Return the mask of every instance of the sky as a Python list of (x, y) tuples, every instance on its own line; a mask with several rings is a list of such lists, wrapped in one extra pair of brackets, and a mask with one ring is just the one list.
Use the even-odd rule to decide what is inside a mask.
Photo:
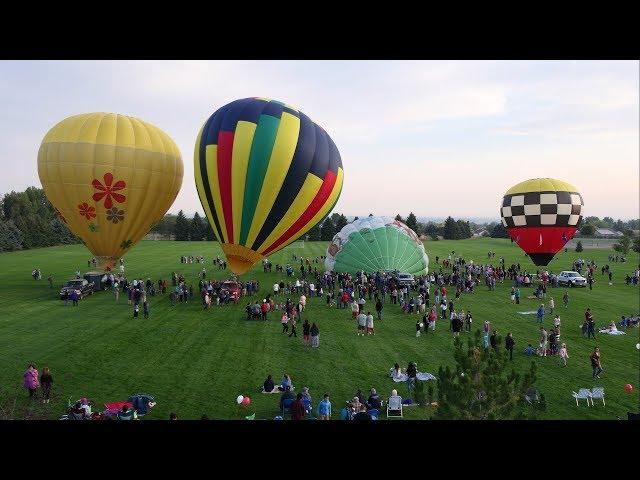
[(419, 217), (498, 218), (502, 195), (513, 185), (529, 178), (550, 177), (572, 182), (582, 194), (585, 203), (583, 214), (627, 219), (640, 217), (639, 164), (639, 61), (0, 61), (0, 194), (40, 185), (37, 173), (37, 153), (42, 138), (53, 125), (70, 115), (91, 112), (113, 112), (138, 117), (161, 128), (175, 140), (181, 151), (185, 167), (182, 188), (170, 211), (202, 212), (193, 177), (193, 147), (199, 128), (216, 109), (237, 98), (269, 97), (297, 107), (328, 132), (341, 153), (345, 176), (342, 194), (334, 210), (347, 215), (405, 215), (412, 211)]

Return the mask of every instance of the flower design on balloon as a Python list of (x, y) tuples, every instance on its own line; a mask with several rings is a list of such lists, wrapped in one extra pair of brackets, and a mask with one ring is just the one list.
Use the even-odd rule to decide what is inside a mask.
[(124, 250), (125, 250), (129, 248), (132, 244), (132, 241), (130, 240), (126, 240), (122, 242), (121, 241), (120, 248)]
[(124, 220), (124, 210), (120, 210), (116, 207), (111, 207), (113, 208), (108, 209), (106, 213), (107, 215), (107, 220), (112, 222), (112, 223), (116, 224)]
[(104, 180), (104, 184), (97, 179), (92, 180), (93, 187), (99, 191), (93, 194), (93, 200), (98, 202), (104, 198), (104, 207), (107, 209), (111, 209), (113, 205), (112, 199), (119, 203), (123, 203), (126, 199), (126, 196), (116, 192), (124, 189), (126, 187), (126, 183), (122, 180), (113, 183), (113, 175), (110, 173), (106, 173), (103, 178)]
[(99, 231), (99, 226), (92, 222), (93, 223), (90, 223), (88, 227), (90, 231), (95, 233)]
[(91, 219), (96, 217), (95, 209), (94, 207), (89, 205), (85, 202), (82, 202), (84, 203), (78, 205), (79, 213), (81, 216), (85, 216), (87, 220), (91, 220)]

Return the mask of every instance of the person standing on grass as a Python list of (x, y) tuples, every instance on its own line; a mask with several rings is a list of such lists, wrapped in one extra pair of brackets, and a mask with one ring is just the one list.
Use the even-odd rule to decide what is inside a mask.
[(28, 368), (23, 375), (24, 380), (23, 387), (28, 390), (30, 398), (37, 398), (37, 389), (39, 385), (38, 374), (37, 370), (33, 364), (29, 364)]
[(542, 325), (544, 322), (544, 317), (545, 313), (544, 304), (540, 304), (536, 314), (537, 316), (537, 321)]
[(417, 320), (416, 321), (416, 338), (420, 337), (421, 333), (421, 325), (422, 325), (419, 319)]
[(374, 318), (371, 312), (367, 312), (366, 322), (367, 334), (370, 335), (375, 335), (374, 328)]
[(600, 373), (602, 373), (601, 360), (600, 352), (598, 347), (596, 346), (593, 352), (590, 357), (591, 364), (593, 371), (593, 378), (597, 378), (600, 379)]
[(473, 319), (471, 311), (468, 311), (466, 315), (465, 321), (466, 327), (466, 331), (471, 332)]
[(516, 303), (515, 294), (515, 287), (512, 287), (511, 290), (510, 296), (511, 300), (511, 303), (514, 304)]
[(520, 304), (520, 291), (518, 287), (516, 287), (515, 294), (516, 304)]
[(311, 347), (314, 348), (318, 348), (319, 346), (319, 329), (316, 324), (317, 323), (313, 322), (310, 329), (311, 343)]
[(540, 349), (539, 356), (546, 356), (547, 349), (548, 333), (544, 328), (542, 325), (540, 328)]
[(566, 345), (566, 343), (562, 343), (559, 352), (559, 363), (565, 367), (567, 366), (567, 360), (569, 357)]
[(351, 303), (352, 318), (356, 319), (359, 313), (359, 307), (358, 302), (354, 299)]
[(291, 420), (304, 420), (305, 414), (305, 408), (302, 393), (297, 393), (296, 399), (293, 403), (290, 408), (291, 414)]
[(552, 296), (549, 301), (549, 308), (550, 314), (552, 314), (554, 313), (555, 303), (554, 299)]
[(44, 367), (43, 372), (40, 378), (40, 384), (42, 389), (43, 399), (43, 403), (49, 403), (50, 399), (50, 395), (51, 389), (53, 382), (52, 376), (48, 367)]
[(497, 352), (498, 345), (497, 330), (494, 330), (490, 338), (490, 344), (492, 349), (496, 352)]
[(563, 302), (564, 308), (568, 308), (569, 300), (569, 296), (567, 291), (565, 290), (564, 294), (563, 295)]
[(595, 324), (593, 316), (589, 307), (585, 312), (585, 320), (587, 324), (587, 338), (591, 338), (592, 335), (595, 340)]
[(366, 315), (363, 313), (361, 313), (357, 315), (357, 324), (358, 328), (357, 333), (359, 337), (360, 335), (365, 336), (366, 322)]
[(446, 319), (447, 306), (446, 299), (443, 298), (441, 301), (441, 306), (440, 304), (441, 312), (441, 317), (443, 320)]
[(307, 318), (304, 322), (303, 325), (303, 342), (305, 345), (309, 345), (310, 329), (311, 326)]
[(291, 317), (290, 322), (291, 320), (291, 331), (288, 336), (290, 337), (293, 336), (297, 338), (296, 327), (296, 319), (295, 317)]
[[(429, 318), (429, 326), (433, 332), (434, 331), (435, 331), (437, 316), (435, 304), (431, 309), (429, 315), (428, 320)], [(426, 331), (426, 326), (425, 329)]]
[(145, 319), (148, 319), (149, 317), (149, 305), (145, 296), (143, 300), (143, 315)]
[(509, 357), (512, 362), (513, 359), (513, 351), (515, 344), (515, 340), (514, 340), (511, 332), (510, 331), (505, 339), (505, 347), (509, 353)]
[(324, 394), (323, 400), (319, 402), (317, 411), (320, 420), (331, 420), (331, 403), (329, 398), (329, 394)]
[(288, 332), (289, 328), (288, 326), (289, 318), (286, 311), (284, 311), (282, 316), (281, 319), (281, 323), (283, 328), (282, 331), (283, 334)]
[(375, 307), (377, 314), (377, 316), (378, 320), (382, 320), (382, 315), (383, 305), (379, 297), (377, 299)]

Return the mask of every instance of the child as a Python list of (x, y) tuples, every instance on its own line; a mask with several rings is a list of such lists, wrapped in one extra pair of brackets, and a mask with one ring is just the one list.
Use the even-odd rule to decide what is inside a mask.
[(567, 358), (569, 358), (566, 346), (566, 343), (562, 343), (561, 348), (559, 352), (559, 356), (560, 362), (565, 368), (567, 365)]
[(288, 323), (289, 319), (287, 314), (286, 312), (282, 315), (281, 319), (281, 323), (283, 327), (282, 333), (284, 334), (284, 333), (288, 332)]
[(419, 319), (416, 322), (416, 338), (420, 337), (421, 333), (421, 329), (423, 324), (421, 323)]
[(525, 355), (530, 356), (534, 355), (535, 353), (535, 351), (530, 342), (525, 350)]
[(139, 305), (137, 303), (134, 305), (133, 316), (135, 318), (139, 317), (138, 316), (139, 310)]

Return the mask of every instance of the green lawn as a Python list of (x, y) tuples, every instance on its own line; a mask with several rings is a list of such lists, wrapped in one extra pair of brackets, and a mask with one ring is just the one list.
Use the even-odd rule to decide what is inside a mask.
[[(309, 300), (306, 314), (321, 329), (319, 350), (304, 346), (301, 339), (282, 336), (279, 318), (271, 313), (268, 323), (244, 321), (244, 304), (203, 311), (197, 297), (193, 303), (170, 307), (168, 295), (151, 298), (151, 319), (134, 321), (124, 296), (117, 305), (112, 294), (101, 292), (82, 301), (76, 309), (57, 299), (57, 288), (78, 269), (84, 272), (90, 253), (81, 245), (0, 254), (0, 396), (1, 418), (57, 418), (65, 409), (69, 398), (89, 397), (96, 405), (122, 399), (138, 391), (154, 394), (158, 404), (145, 419), (166, 419), (172, 410), (182, 419), (197, 419), (204, 414), (216, 419), (236, 419), (256, 411), (256, 418), (273, 418), (277, 413), (278, 396), (257, 393), (268, 372), (278, 381), (286, 370), (298, 388), (309, 386), (315, 405), (324, 392), (330, 393), (336, 418), (340, 407), (359, 388), (365, 391), (374, 386), (385, 398), (394, 387), (406, 395), (405, 385), (395, 384), (385, 375), (396, 360), (403, 366), (415, 359), (420, 370), (436, 374), (440, 364), (452, 363), (452, 338), (445, 323), (439, 321), (436, 334), (415, 338), (415, 318), (399, 314), (399, 308), (386, 304), (383, 321), (376, 322), (376, 336), (358, 338), (349, 311), (326, 307), (324, 299)], [(627, 264), (611, 263), (614, 274), (613, 287), (598, 273), (594, 290), (570, 289), (570, 309), (562, 310), (562, 290), (550, 290), (562, 312), (562, 340), (567, 343), (570, 357), (568, 368), (559, 367), (556, 358), (538, 358), (538, 389), (547, 396), (546, 419), (612, 419), (638, 409), (639, 370), (638, 329), (631, 329), (626, 336), (598, 335), (604, 370), (601, 381), (592, 381), (589, 355), (596, 342), (582, 338), (579, 328), (585, 308), (590, 305), (598, 326), (640, 310), (638, 288), (624, 285), (623, 279), (638, 263), (637, 256), (630, 255)], [(515, 312), (533, 310), (538, 302), (524, 298), (520, 306), (510, 304), (508, 283), (489, 293), (482, 285), (474, 295), (462, 295), (455, 307), (473, 311), (475, 328), (488, 318), (502, 335), (511, 330), (517, 343), (513, 367), (523, 372), (532, 360), (521, 353), (527, 343), (537, 344), (538, 332), (535, 316), (521, 316)], [(216, 242), (143, 242), (135, 247), (125, 258), (128, 278), (170, 278), (171, 271), (181, 272), (197, 287), (200, 264), (182, 265), (179, 255), (205, 255), (207, 271), (219, 279), (226, 275), (212, 266), (211, 259), (222, 252)], [(437, 255), (443, 258), (452, 250), (477, 263), (486, 262), (486, 251), (493, 250), (509, 263), (516, 262), (535, 270), (516, 246), (502, 239), (475, 239), (471, 240), (426, 242), (432, 269)], [(22, 374), (29, 362), (50, 367), (54, 376), (53, 399), (48, 405), (30, 403), (22, 386)], [(550, 267), (556, 271), (569, 269), (574, 258), (596, 259), (599, 266), (607, 262), (608, 250), (560, 253)], [(290, 246), (270, 257), (274, 264), (291, 261), (293, 253), (314, 257), (324, 253), (326, 242)], [(604, 386), (607, 406), (576, 407), (571, 390)], [(244, 277), (260, 279), (264, 296), (279, 275), (263, 273), (260, 264)], [(234, 402), (237, 394), (250, 395), (250, 407), (239, 409)], [(406, 409), (406, 418), (424, 418), (430, 411), (416, 408)], [(36, 283), (29, 274), (38, 266), (44, 278)], [(56, 289), (50, 290), (45, 279), (53, 273)], [(631, 396), (623, 390), (627, 382), (636, 388)]]

